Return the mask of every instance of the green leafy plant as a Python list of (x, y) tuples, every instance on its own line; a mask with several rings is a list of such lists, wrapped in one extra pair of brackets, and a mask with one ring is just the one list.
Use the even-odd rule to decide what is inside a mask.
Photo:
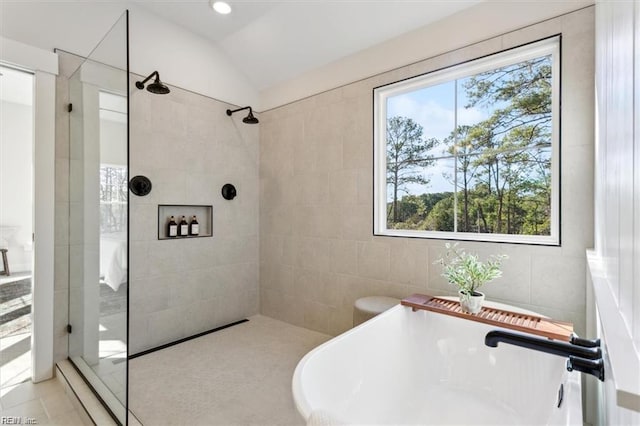
[(481, 261), (477, 255), (465, 252), (465, 250), (458, 247), (458, 243), (452, 244), (446, 243), (445, 247), (447, 250), (443, 257), (433, 263), (440, 264), (443, 268), (442, 276), (446, 278), (450, 284), (457, 286), (462, 294), (467, 297), (474, 296), (478, 296), (478, 290), (481, 286), (502, 276), (500, 268), (503, 260), (509, 257), (506, 255), (493, 255), (485, 262)]

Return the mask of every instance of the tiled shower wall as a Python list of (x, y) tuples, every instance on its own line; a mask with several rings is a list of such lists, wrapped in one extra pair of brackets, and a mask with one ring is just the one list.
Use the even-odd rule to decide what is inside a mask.
[(357, 298), (368, 295), (405, 296), (415, 292), (435, 294), (455, 294), (432, 262), (441, 256), (445, 242), (436, 240), (378, 237), (372, 236), (372, 178), (373, 116), (372, 91), (374, 87), (557, 34), (562, 33), (562, 124), (561, 151), (562, 247), (463, 242), (462, 246), (483, 255), (503, 253), (510, 255), (503, 268), (503, 278), (482, 288), (488, 298), (534, 310), (561, 320), (573, 321), (579, 334), (585, 329), (585, 249), (593, 246), (593, 143), (594, 11), (591, 7), (488, 40), (402, 68), (345, 86), (263, 113), (260, 137), (260, 299), (262, 314), (315, 330), (335, 335), (351, 327), (353, 303)]
[(56, 79), (56, 121), (55, 152), (55, 245), (54, 308), (54, 362), (58, 362), (66, 359), (68, 355), (68, 335), (66, 329), (68, 322), (69, 278), (69, 160), (70, 156), (69, 147), (69, 115), (67, 108), (69, 101), (69, 85), (68, 80), (82, 62), (81, 58), (58, 50), (59, 62), (59, 74)]
[[(173, 87), (170, 94), (161, 96), (138, 90), (134, 86), (135, 77), (131, 83), (131, 105), (130, 176), (141, 174), (149, 177), (153, 184), (153, 191), (144, 198), (131, 194), (130, 241), (130, 333), (129, 350), (131, 354), (244, 318), (258, 312), (258, 151), (259, 126), (242, 123), (242, 112), (228, 118), (225, 109), (235, 107), (207, 97)], [(81, 63), (81, 58), (60, 51), (60, 74), (57, 79), (56, 97), (56, 196), (54, 349), (56, 362), (67, 358), (68, 337), (67, 333), (69, 288), (69, 152), (68, 79)], [(161, 241), (157, 239), (158, 204), (213, 205), (213, 236), (187, 240)], [(226, 182), (236, 185), (238, 196), (229, 202), (221, 197), (221, 188)]]
[[(145, 175), (152, 181), (153, 189), (148, 196), (140, 197), (131, 194), (130, 241), (130, 300), (129, 323), (130, 331), (129, 352), (133, 354), (250, 316), (258, 312), (258, 156), (259, 125), (242, 124), (243, 112), (227, 117), (225, 109), (237, 107), (171, 86), (171, 94), (157, 95), (136, 88), (131, 80), (130, 113), (130, 176)], [(178, 240), (158, 240), (158, 204), (213, 205), (213, 236)], [(221, 188), (226, 182), (235, 185), (238, 196), (229, 202), (222, 197)], [(166, 217), (159, 220), (164, 224)]]

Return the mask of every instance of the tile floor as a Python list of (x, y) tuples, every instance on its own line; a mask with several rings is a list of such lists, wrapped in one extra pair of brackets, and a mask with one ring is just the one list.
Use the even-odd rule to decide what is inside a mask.
[(30, 379), (31, 375), (31, 333), (26, 333), (0, 338), (0, 389), (10, 386), (17, 385)]
[[(132, 360), (130, 364), (131, 410), (142, 424), (151, 425), (187, 424), (194, 425), (266, 425), (270, 424), (289, 425), (304, 424), (294, 405), (291, 394), (291, 378), (298, 361), (311, 349), (327, 340), (331, 337), (266, 317), (257, 315), (248, 322)], [(74, 408), (63, 387), (56, 379), (34, 384), (29, 381), (0, 389), (0, 418), (19, 418), (23, 425), (32, 420), (41, 425), (83, 425), (82, 419)]]
[(327, 340), (330, 336), (295, 326), (260, 315), (250, 317), (248, 322), (131, 360), (129, 364), (130, 409), (143, 425), (303, 425), (304, 421), (295, 408), (291, 392), (291, 381), (294, 369), (298, 362), (308, 351)]
[(7, 276), (0, 276), (0, 388), (15, 385), (28, 380), (31, 376), (31, 305), (32, 301), (30, 272), (20, 272)]
[(113, 314), (100, 316), (99, 364), (90, 366), (96, 374), (122, 403), (126, 404), (126, 319), (126, 311)]
[(3, 387), (0, 391), (0, 423), (5, 424), (9, 422), (19, 420), (23, 424), (54, 425), (63, 425), (68, 426), (83, 425), (82, 420), (66, 393), (62, 384), (56, 378), (35, 384), (29, 381), (15, 385)]

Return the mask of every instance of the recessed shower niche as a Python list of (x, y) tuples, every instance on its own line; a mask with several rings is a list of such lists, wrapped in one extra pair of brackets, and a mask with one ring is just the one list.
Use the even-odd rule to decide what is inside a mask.
[[(177, 239), (184, 239), (204, 237), (212, 237), (212, 205), (158, 205), (158, 240)], [(184, 215), (187, 225), (190, 225), (194, 217), (197, 219), (198, 227), (198, 231), (197, 235), (191, 235), (192, 227), (189, 226), (187, 235), (181, 235), (179, 230), (175, 236), (169, 236), (169, 226), (170, 218), (173, 217), (179, 229), (181, 220)]]

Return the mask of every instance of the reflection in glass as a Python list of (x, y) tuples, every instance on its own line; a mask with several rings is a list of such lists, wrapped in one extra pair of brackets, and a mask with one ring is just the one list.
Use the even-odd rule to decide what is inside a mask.
[(128, 219), (128, 158), (127, 19), (126, 13), (69, 79), (69, 96), (73, 108), (70, 114), (70, 262), (69, 321), (73, 328), (69, 338), (69, 357), (99, 395), (120, 423), (126, 424), (128, 267), (127, 263)]

